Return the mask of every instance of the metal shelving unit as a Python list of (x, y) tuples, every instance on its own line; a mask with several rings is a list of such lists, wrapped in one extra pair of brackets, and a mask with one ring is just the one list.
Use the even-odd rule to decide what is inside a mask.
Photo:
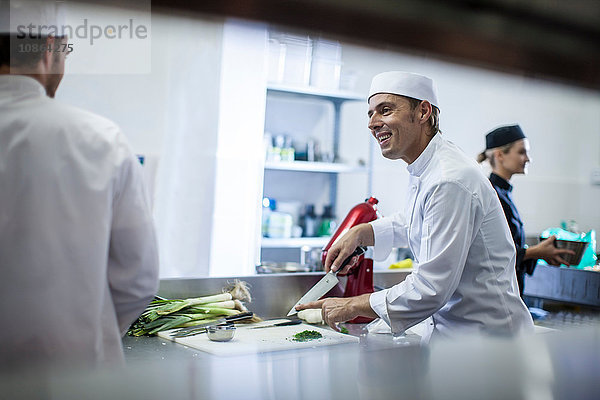
[(368, 170), (366, 166), (354, 166), (346, 164), (336, 163), (315, 162), (297, 161), (292, 162), (265, 162), (265, 169), (274, 170), (289, 171), (312, 172), (332, 173), (367, 172)]
[(361, 95), (353, 92), (345, 91), (331, 91), (323, 90), (309, 86), (305, 87), (293, 86), (269, 83), (267, 87), (267, 91), (272, 93), (277, 92), (296, 96), (313, 97), (320, 99), (343, 103), (345, 101), (366, 101), (366, 96)]
[(299, 248), (303, 246), (308, 246), (312, 248), (321, 248), (325, 246), (331, 238), (329, 237), (301, 237), (297, 238), (262, 238), (262, 248)]
[[(322, 90), (312, 87), (299, 87), (277, 84), (267, 84), (267, 97), (274, 99), (296, 99), (313, 100), (317, 103), (330, 103), (333, 107), (332, 124), (330, 136), (334, 160), (338, 158), (340, 141), (340, 128), (342, 105), (347, 102), (356, 101), (365, 101), (365, 96), (353, 92)], [(338, 175), (344, 173), (361, 173), (370, 174), (370, 166), (366, 165), (353, 165), (345, 163), (331, 162), (312, 162), (304, 161), (282, 162), (278, 161), (272, 162), (267, 161), (264, 166), (265, 174), (297, 173), (326, 174), (327, 189), (329, 193), (329, 204), (336, 204), (337, 195)], [(276, 238), (261, 238), (261, 248), (270, 250), (279, 249), (299, 249), (304, 246), (308, 246), (312, 248), (321, 248), (329, 242), (329, 237), (301, 237), (280, 239)], [(303, 191), (301, 184), (291, 186), (289, 191)], [(290, 174), (290, 181), (295, 181), (294, 176)], [(370, 185), (370, 175), (368, 180)]]

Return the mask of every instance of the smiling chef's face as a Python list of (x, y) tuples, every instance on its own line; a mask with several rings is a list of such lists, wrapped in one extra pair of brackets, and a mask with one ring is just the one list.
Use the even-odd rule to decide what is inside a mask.
[(368, 127), (380, 146), (383, 156), (389, 159), (401, 159), (410, 164), (420, 153), (421, 128), (416, 116), (418, 109), (412, 110), (410, 103), (405, 97), (383, 93), (372, 96), (369, 100), (369, 112), (368, 110), (369, 122)]

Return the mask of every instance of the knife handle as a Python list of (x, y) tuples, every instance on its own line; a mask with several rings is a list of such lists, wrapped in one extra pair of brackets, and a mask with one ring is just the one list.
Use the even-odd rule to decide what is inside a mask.
[(222, 318), (212, 323), (207, 324), (203, 324), (196, 326), (180, 328), (175, 331), (172, 336), (175, 337), (184, 337), (193, 336), (199, 334), (205, 333), (207, 328), (211, 326), (224, 325), (230, 325), (237, 321), (252, 318), (254, 314), (250, 311), (249, 311)]
[(294, 319), (296, 320), (291, 320), (274, 324), (273, 326), (285, 326), (298, 325), (302, 323), (302, 320), (298, 319)]
[(253, 312), (249, 311), (245, 312), (226, 317), (224, 319), (226, 324), (227, 323), (231, 323), (233, 322), (251, 318), (253, 317)]
[(339, 268), (333, 273), (336, 274), (340, 271), (351, 261), (353, 257), (361, 255), (365, 253), (367, 249), (367, 247), (363, 246), (358, 246), (353, 253), (344, 260)]

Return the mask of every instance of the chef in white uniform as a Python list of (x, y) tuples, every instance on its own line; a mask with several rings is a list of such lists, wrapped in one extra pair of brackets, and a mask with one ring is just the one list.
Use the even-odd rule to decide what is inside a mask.
[(324, 268), (336, 270), (342, 261), (359, 245), (374, 246), (374, 259), (385, 259), (393, 247), (409, 247), (415, 258), (414, 268), (404, 281), (388, 289), (355, 297), (326, 299), (303, 305), (297, 309), (322, 308), (323, 319), (335, 330), (335, 324), (359, 316), (379, 317), (388, 324), (394, 333), (399, 333), (429, 318), (424, 341), (433, 337), (449, 337), (470, 333), (482, 333), (510, 336), (533, 331), (532, 317), (520, 298), (515, 273), (515, 248), (497, 195), (477, 164), (443, 136), (439, 129), (439, 104), (432, 80), (421, 75), (391, 70), (373, 77), (369, 95), (369, 129), (379, 144), (384, 158), (404, 160), (408, 165), (409, 179), (406, 208), (402, 213), (353, 227), (329, 250)]
[[(148, 198), (142, 179), (141, 166), (119, 128), (111, 121), (86, 111), (62, 104), (52, 98), (64, 73), (65, 53), (44, 51), (28, 55), (8, 54), (8, 45), (17, 18), (35, 23), (55, 24), (56, 8), (53, 1), (27, 10), (12, 8), (21, 2), (11, 0), (11, 28), (3, 23), (0, 41), (1, 60), (0, 71), (0, 270), (2, 275), (0, 281), (2, 328), (0, 332), (0, 370), (27, 367), (62, 366), (66, 367), (120, 365), (124, 362), (121, 337), (153, 297), (158, 287), (158, 262), (156, 241)], [(56, 36), (40, 39), (22, 39), (52, 46), (67, 41)]]

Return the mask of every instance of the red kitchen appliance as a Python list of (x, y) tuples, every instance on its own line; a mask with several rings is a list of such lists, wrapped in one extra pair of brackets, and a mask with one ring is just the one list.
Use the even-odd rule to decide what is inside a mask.
[[(322, 257), (322, 262), (325, 266), (325, 261), (328, 251), (335, 242), (351, 228), (359, 224), (370, 222), (378, 218), (377, 205), (378, 201), (375, 197), (370, 197), (363, 202), (353, 207), (339, 226), (327, 245), (323, 248)], [(373, 281), (373, 260), (361, 254), (358, 261), (347, 274), (347, 281), (343, 297), (349, 297), (374, 292)], [(372, 321), (372, 318), (358, 317), (348, 322), (353, 323), (367, 323)]]

